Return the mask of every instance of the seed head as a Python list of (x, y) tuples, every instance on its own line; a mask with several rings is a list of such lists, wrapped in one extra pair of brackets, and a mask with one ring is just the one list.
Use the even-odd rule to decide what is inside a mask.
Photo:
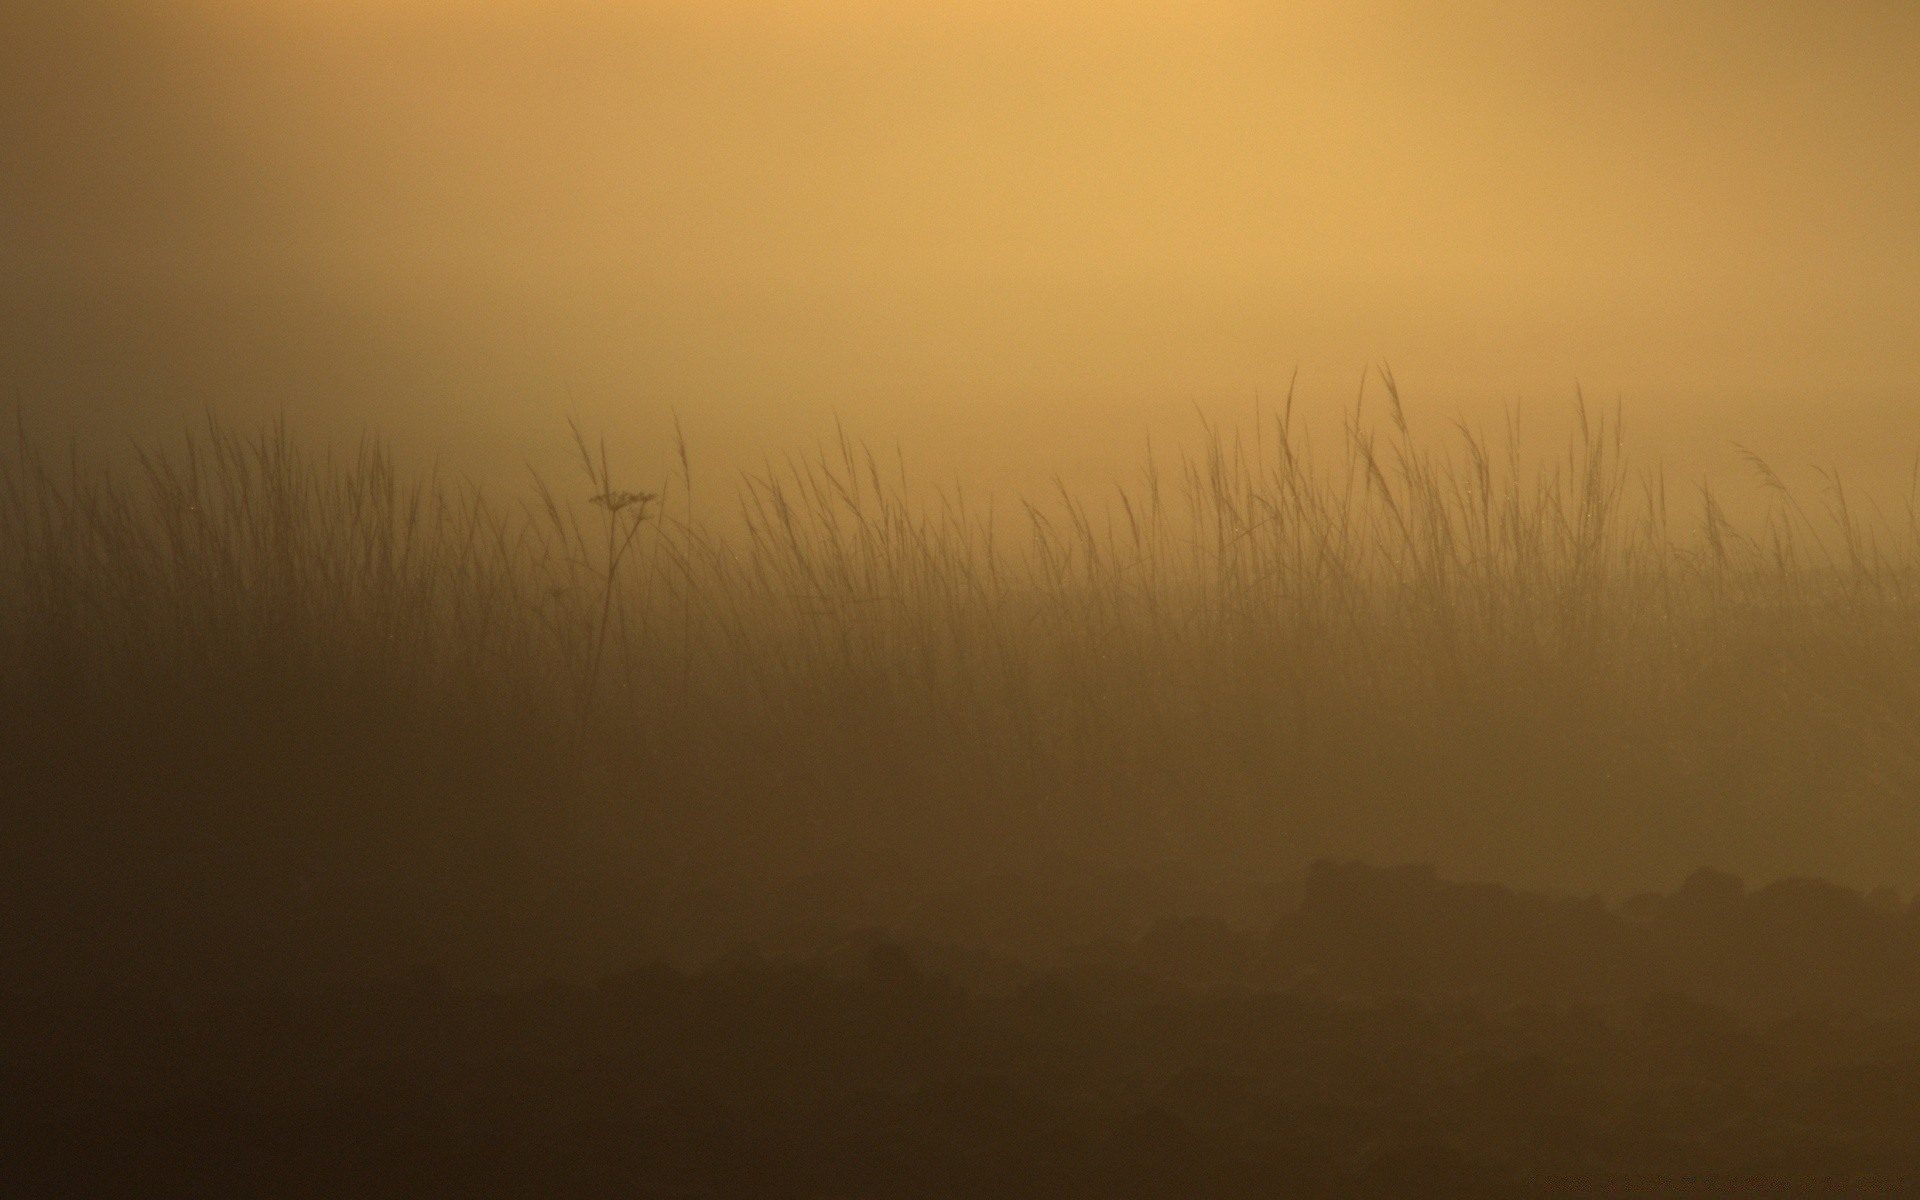
[(645, 506), (657, 498), (653, 493), (618, 490), (610, 490), (590, 497), (590, 502), (606, 509), (610, 512), (617, 512), (636, 504)]

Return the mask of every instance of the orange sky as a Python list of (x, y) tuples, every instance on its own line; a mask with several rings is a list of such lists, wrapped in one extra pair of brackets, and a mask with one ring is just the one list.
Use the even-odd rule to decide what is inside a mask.
[(1920, 449), (1920, 6), (1906, 0), (1614, 2), (915, 0), (465, 0), (16, 0), (0, 18), (0, 132), (12, 167), (0, 184), (0, 381), (42, 424), (144, 430), (206, 405), (337, 430), (375, 423), (398, 438), (503, 461), (529, 445), (561, 445), (568, 411), (622, 440), (650, 446), (676, 407), (701, 453), (725, 463), (819, 438), (834, 415), (941, 471), (1025, 477), (1127, 462), (1147, 429), (1190, 429), (1194, 406), (1229, 415), (1282, 388), (1296, 365), (1313, 404), (1345, 404), (1365, 363), (1390, 358), (1418, 408), (1439, 416), (1521, 400), (1557, 413), (1574, 390), (1625, 400), (1632, 425), (1674, 452), (1710, 454), (1727, 438), (1849, 462)]

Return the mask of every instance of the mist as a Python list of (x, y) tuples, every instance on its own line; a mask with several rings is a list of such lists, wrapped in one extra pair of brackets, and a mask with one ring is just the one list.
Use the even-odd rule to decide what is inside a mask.
[(349, 436), (370, 427), (486, 471), (514, 469), (529, 447), (558, 455), (570, 414), (650, 462), (676, 414), (715, 475), (830, 437), (833, 421), (906, 452), (930, 474), (1017, 488), (1111, 472), (1151, 437), (1190, 437), (1196, 412), (1232, 420), (1294, 381), (1309, 408), (1344, 408), (1368, 365), (1390, 361), (1419, 413), (1492, 419), (1513, 406), (1557, 420), (1576, 393), (1623, 406), (1638, 443), (1693, 470), (1734, 467), (1728, 442), (1888, 477), (1920, 437), (1913, 399), (1920, 306), (1920, 172), (1908, 150), (1920, 93), (1906, 66), (1920, 47), (1920, 17), (1900, 2), (1654, 4), (1037, 4), (531, 4), (105, 3), (79, 8), (36, 1), (11, 7), (0, 109), (9, 161), (0, 249), (12, 280), (0, 318), (9, 391), (50, 432), (168, 429), (208, 408)]
[(1264, 0), (10, 0), (0, 22), (0, 566), (0, 1126), (21, 1131), (0, 1170), (5, 1194), (1143, 1197), (1913, 1195), (1920, 1167), (1920, 428), (1920, 9), (1908, 0)]

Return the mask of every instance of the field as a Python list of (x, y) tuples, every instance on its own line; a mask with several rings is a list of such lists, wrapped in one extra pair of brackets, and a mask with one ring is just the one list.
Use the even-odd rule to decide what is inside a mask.
[(1854, 496), (1836, 475), (1803, 498), (1755, 459), (1758, 516), (1736, 522), (1711, 492), (1679, 489), (1628, 462), (1616, 417), (1582, 410), (1564, 448), (1529, 456), (1514, 433), (1415, 435), (1388, 374), (1322, 445), (1299, 430), (1289, 404), (1238, 431), (1209, 428), (1190, 454), (1149, 460), (1111, 494), (1011, 501), (916, 485), (906, 468), (845, 439), (726, 490), (702, 479), (684, 444), (669, 479), (628, 479), (614, 451), (574, 429), (580, 474), (504, 493), (405, 469), (374, 443), (349, 451), (217, 425), (113, 467), (19, 437), (0, 474), (0, 749), (9, 777), (8, 936), (48, 978), (194, 981), (431, 966), (474, 978), (599, 971), (654, 956), (690, 964), (792, 918), (797, 887), (825, 925), (881, 924), (944, 886), (1061, 863), (1156, 871), (1242, 895), (1324, 858), (1432, 862), (1454, 874), (1576, 895), (1669, 887), (1697, 867), (1912, 889), (1920, 818), (1920, 519), (1911, 494), (1891, 505)]
[(1834, 473), (1805, 496), (1753, 458), (1753, 505), (1679, 488), (1629, 462), (1617, 417), (1582, 409), (1558, 451), (1530, 454), (1517, 430), (1418, 437), (1388, 374), (1329, 437), (1310, 437), (1288, 405), (1144, 463), (1114, 492), (1012, 502), (928, 486), (846, 437), (719, 492), (683, 444), (666, 479), (631, 479), (610, 447), (573, 428), (578, 474), (504, 491), (405, 468), (371, 441), (349, 451), (217, 424), (113, 463), (16, 437), (0, 475), (0, 761), (5, 763), (6, 1055), (18, 1079), (6, 1123), (35, 1131), (12, 1176), (25, 1193), (749, 1195), (1891, 1195), (1920, 1169), (1910, 1151), (1920, 927), (1913, 916), (1920, 740), (1920, 507), (1855, 496)]

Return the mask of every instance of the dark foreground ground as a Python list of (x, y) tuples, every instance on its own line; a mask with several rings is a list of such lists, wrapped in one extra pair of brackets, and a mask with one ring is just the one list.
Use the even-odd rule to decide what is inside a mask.
[(1043, 888), (1003, 878), (899, 923), (765, 956), (746, 950), (694, 972), (644, 966), (591, 983), (490, 991), (421, 978), (193, 1000), (123, 990), (59, 996), (16, 988), (4, 995), (0, 1193), (23, 1196), (1019, 1197), (1920, 1196), (1920, 916), (1897, 901), (1802, 879), (1750, 891), (1728, 876), (1702, 871), (1672, 893), (1610, 906), (1440, 881), (1427, 869), (1319, 865), (1257, 929), (1149, 902), (1150, 889), (1115, 888), (1105, 924), (1083, 940), (1045, 948)]

